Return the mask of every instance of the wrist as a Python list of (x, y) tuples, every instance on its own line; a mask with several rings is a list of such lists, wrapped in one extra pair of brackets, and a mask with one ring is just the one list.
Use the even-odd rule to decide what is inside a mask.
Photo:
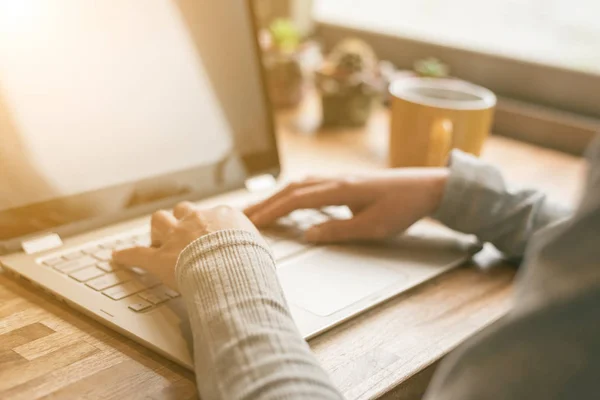
[(449, 168), (436, 168), (435, 170), (431, 171), (431, 175), (428, 181), (428, 191), (430, 194), (430, 204), (429, 215), (434, 214), (440, 207), (442, 203), (449, 178), (450, 172)]

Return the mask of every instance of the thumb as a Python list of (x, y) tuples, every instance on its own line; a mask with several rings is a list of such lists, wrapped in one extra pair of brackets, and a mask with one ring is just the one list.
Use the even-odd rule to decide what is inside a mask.
[(120, 265), (132, 267), (134, 266), (146, 269), (151, 270), (156, 257), (156, 249), (145, 247), (136, 247), (113, 252), (113, 261)]

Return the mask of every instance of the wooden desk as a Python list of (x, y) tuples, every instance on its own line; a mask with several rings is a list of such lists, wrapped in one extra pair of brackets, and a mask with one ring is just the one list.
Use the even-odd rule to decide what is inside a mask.
[[(457, 269), (394, 299), (375, 309), (311, 341), (312, 348), (337, 385), (348, 398), (371, 398), (393, 390), (386, 398), (418, 398), (433, 371), (430, 366), (458, 345), (506, 313), (509, 307), (514, 269), (488, 257), (475, 265)], [(193, 374), (28, 287), (22, 286), (0, 275), (0, 399), (34, 399), (43, 398), (64, 399), (182, 399), (197, 398)], [(325, 171), (329, 173), (359, 171), (384, 167), (385, 140), (387, 129), (387, 114), (382, 110), (373, 119), (368, 129), (321, 133), (316, 136), (294, 133), (294, 118), (281, 116), (279, 136), (285, 173), (290, 177)], [(508, 177), (519, 183), (534, 183), (560, 199), (574, 202), (584, 169), (583, 160), (574, 157), (500, 138), (491, 138), (483, 157), (498, 164)]]

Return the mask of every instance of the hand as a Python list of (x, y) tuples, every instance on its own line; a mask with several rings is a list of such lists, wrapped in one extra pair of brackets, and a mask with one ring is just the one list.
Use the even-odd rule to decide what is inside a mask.
[(367, 177), (358, 177), (339, 179), (323, 179), (315, 178), (291, 184), (272, 197), (247, 209), (246, 214), (257, 227), (264, 227), (295, 210), (300, 209), (318, 208), (334, 205), (347, 205), (353, 213), (353, 218), (348, 220), (332, 220), (311, 228), (306, 233), (306, 239), (312, 242), (340, 242), (352, 240), (365, 240), (382, 239), (404, 231), (417, 221), (435, 212), (441, 203), (449, 170), (442, 168), (410, 168), (383, 172)]
[(175, 268), (180, 253), (191, 243), (202, 236), (222, 230), (233, 229), (238, 229), (257, 232), (254, 226), (243, 213), (225, 206), (215, 208), (208, 210), (198, 210), (190, 203), (181, 203), (175, 207), (172, 214), (166, 211), (159, 211), (153, 214), (151, 222), (151, 229), (152, 247), (139, 247), (113, 252), (113, 259), (116, 263), (126, 266), (135, 266), (140, 267), (155, 275), (169, 287), (177, 290), (177, 285), (175, 277)]

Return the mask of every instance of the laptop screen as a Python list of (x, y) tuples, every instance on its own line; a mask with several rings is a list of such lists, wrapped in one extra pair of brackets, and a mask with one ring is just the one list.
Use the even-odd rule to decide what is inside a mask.
[(278, 162), (271, 120), (264, 91), (249, 7), (235, 0), (103, 0), (2, 0), (0, 9), (0, 242), (84, 220), (119, 215), (126, 211), (146, 209), (177, 198), (200, 198), (241, 186), (247, 177), (264, 172), (277, 172)]

